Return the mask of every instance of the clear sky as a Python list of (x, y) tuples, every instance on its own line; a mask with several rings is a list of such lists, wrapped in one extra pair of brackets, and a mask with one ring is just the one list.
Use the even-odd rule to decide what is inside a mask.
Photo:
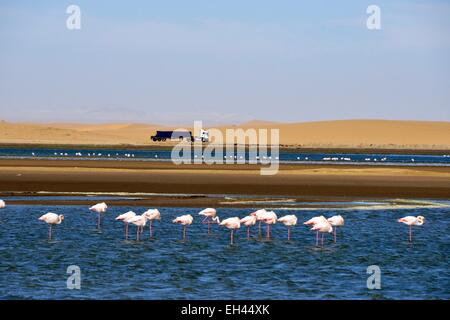
[[(374, 118), (381, 119), (450, 120), (450, 2), (427, 0), (421, 1), (297, 1), (236, 0), (122, 1), (9, 1), (1, 0), (0, 5), (0, 119), (10, 121), (63, 122), (135, 122), (183, 124), (200, 119), (209, 124), (241, 122), (254, 119), (294, 122), (337, 119)], [(381, 30), (371, 31), (366, 28), (366, 7), (376, 3), (381, 9)], [(66, 25), (66, 7), (76, 3), (81, 9), (81, 30), (67, 30)]]

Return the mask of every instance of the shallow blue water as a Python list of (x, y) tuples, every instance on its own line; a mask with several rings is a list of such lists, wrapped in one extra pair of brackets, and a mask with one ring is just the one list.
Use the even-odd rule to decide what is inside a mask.
[[(206, 226), (201, 224), (195, 208), (160, 208), (163, 221), (154, 224), (154, 240), (148, 240), (148, 227), (142, 241), (135, 242), (135, 228), (130, 227), (130, 241), (124, 241), (124, 224), (114, 221), (115, 216), (129, 210), (141, 213), (147, 208), (135, 207), (111, 207), (103, 217), (101, 232), (96, 230), (96, 214), (89, 212), (85, 206), (10, 205), (0, 211), (0, 299), (20, 298), (57, 299), (75, 298), (104, 299), (372, 299), (450, 299), (449, 250), (449, 228), (450, 208), (378, 210), (339, 210), (328, 209), (309, 211), (279, 210), (277, 215), (296, 214), (301, 222), (320, 214), (327, 216), (342, 214), (347, 224), (338, 231), (338, 242), (334, 244), (331, 236), (326, 236), (324, 248), (315, 246), (315, 236), (300, 224), (292, 229), (292, 241), (286, 241), (286, 228), (281, 225), (272, 226), (272, 239), (268, 241), (257, 238), (257, 228), (252, 229), (252, 240), (247, 241), (245, 229), (238, 231), (235, 245), (229, 246), (229, 231), (213, 226), (213, 234), (208, 237)], [(48, 226), (36, 218), (49, 211), (65, 214), (65, 221), (56, 228), (53, 241), (47, 241)], [(399, 217), (420, 214), (426, 217), (425, 226), (413, 228), (413, 244), (408, 243), (408, 228), (394, 221)], [(66, 288), (67, 268), (72, 264), (81, 268), (81, 290), (70, 290)], [(378, 265), (381, 269), (381, 290), (368, 290), (366, 269), (370, 265)], [(176, 216), (187, 213), (194, 214), (194, 224), (188, 227), (186, 242), (181, 241), (181, 227), (169, 222)], [(221, 218), (246, 215), (250, 209), (218, 209)]]
[[(450, 155), (412, 155), (390, 154), (365, 154), (335, 153), (331, 154), (323, 153), (302, 153), (281, 151), (279, 155), (263, 154), (259, 155), (259, 161), (273, 161), (277, 160), (282, 163), (324, 163), (347, 164), (367, 164), (388, 165), (392, 164), (413, 165), (429, 165), (450, 166)], [(170, 161), (171, 157), (171, 151), (154, 149), (142, 150), (106, 149), (97, 150), (87, 149), (73, 149), (69, 148), (63, 149), (41, 148), (0, 148), (0, 158), (35, 158), (58, 159), (123, 160), (160, 161)], [(231, 154), (223, 153), (224, 160), (231, 161), (239, 160), (239, 156), (234, 153)], [(195, 155), (193, 151), (189, 158), (193, 159), (201, 159), (202, 155)], [(246, 159), (254, 159), (247, 153), (242, 156)]]

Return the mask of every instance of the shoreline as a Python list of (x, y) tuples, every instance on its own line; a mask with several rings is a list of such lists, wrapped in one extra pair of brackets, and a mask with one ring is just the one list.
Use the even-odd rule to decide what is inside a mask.
[[(356, 148), (343, 146), (315, 147), (292, 145), (280, 145), (279, 149), (280, 152), (305, 153), (322, 153), (335, 154), (339, 153), (352, 154), (378, 154), (433, 155), (441, 155), (450, 153), (450, 149), (434, 148), (409, 148), (395, 147), (391, 148), (381, 147), (360, 147)], [(107, 149), (128, 150), (171, 150), (178, 142), (155, 143), (142, 145), (136, 144), (80, 144), (76, 143), (72, 144), (52, 143), (28, 143), (24, 142), (16, 143), (0, 143), (0, 147), (5, 148), (12, 148), (25, 149), (29, 148), (46, 149), (72, 149), (76, 148), (92, 150), (103, 150)], [(246, 149), (250, 146), (246, 145)]]
[[(318, 165), (296, 165), (280, 164), (279, 174), (272, 176), (260, 176), (259, 165), (175, 165), (169, 162), (100, 161), (66, 160), (62, 161), (48, 160), (12, 160), (0, 160), (0, 197), (12, 192), (35, 192), (39, 191), (56, 192), (110, 192), (215, 195), (265, 195), (317, 199), (377, 199), (386, 198), (423, 199), (450, 199), (450, 168), (446, 167), (395, 166), (383, 167), (322, 164)], [(172, 206), (175, 202), (182, 206), (186, 205), (207, 204), (201, 197), (193, 197), (188, 201), (165, 197), (157, 199), (147, 199), (147, 203), (164, 204)]]

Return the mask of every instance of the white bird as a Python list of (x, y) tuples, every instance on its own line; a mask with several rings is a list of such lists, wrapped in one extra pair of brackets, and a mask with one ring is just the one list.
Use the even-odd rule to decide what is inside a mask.
[(176, 218), (172, 221), (174, 223), (183, 225), (183, 240), (186, 240), (186, 227), (187, 225), (191, 225), (193, 221), (193, 217), (189, 214), (185, 215), (183, 215)]
[(0, 199), (0, 209), (3, 208), (7, 207), (6, 206), (6, 205), (5, 201)]
[(238, 217), (231, 217), (233, 218), (228, 218), (219, 223), (220, 226), (224, 226), (229, 229), (231, 230), (230, 237), (230, 241), (231, 245), (233, 244), (234, 240), (234, 230), (239, 229), (240, 227), (240, 218)]
[(398, 222), (403, 223), (409, 226), (409, 241), (412, 242), (412, 226), (422, 226), (425, 222), (425, 217), (421, 216), (413, 217), (415, 216), (406, 216), (397, 220)]
[(247, 225), (247, 238), (249, 241), (250, 237), (250, 227), (256, 224), (257, 219), (256, 215), (248, 215), (240, 220), (240, 223), (245, 225), (246, 227)]
[[(304, 225), (310, 226), (310, 225), (314, 226), (314, 225), (319, 223), (323, 223), (327, 222), (327, 219), (323, 216), (318, 216), (314, 217), (305, 222), (304, 221)], [(318, 231), (316, 231), (316, 247), (318, 244)]]
[(203, 225), (204, 223), (208, 224), (208, 234), (212, 233), (211, 232), (211, 228), (210, 227), (211, 223), (220, 223), (219, 217), (217, 215), (216, 209), (212, 208), (206, 208), (199, 212), (199, 216), (200, 215), (204, 216), (204, 219), (202, 221)]
[(322, 246), (323, 248), (324, 240), (324, 233), (329, 233), (333, 232), (333, 228), (331, 224), (327, 221), (322, 221), (324, 222), (315, 223), (311, 229), (313, 231), (321, 232), (322, 234)]
[(52, 225), (56, 225), (61, 223), (64, 219), (64, 215), (60, 215), (53, 213), (50, 212), (45, 214), (40, 217), (39, 218), (40, 221), (43, 221), (49, 224), (49, 240), (53, 239), (52, 238)]
[(153, 220), (161, 220), (161, 216), (159, 210), (157, 209), (150, 209), (146, 211), (142, 214), (150, 221), (149, 225), (150, 239), (152, 239), (152, 226)]
[(128, 230), (129, 220), (134, 217), (136, 216), (136, 212), (135, 214), (133, 211), (129, 211), (125, 213), (118, 216), (117, 216), (115, 220), (119, 221), (123, 221), (125, 223), (126, 227), (126, 240), (128, 240)]
[(146, 216), (142, 215), (137, 215), (127, 220), (128, 222), (133, 224), (137, 226), (136, 240), (139, 241), (139, 234), (143, 232), (143, 228), (145, 227), (147, 219)]
[(271, 224), (275, 224), (277, 221), (277, 215), (272, 211), (266, 211), (266, 212), (261, 214), (260, 216), (260, 220), (265, 223), (266, 223), (267, 227), (267, 239), (270, 239), (270, 226)]
[(344, 225), (344, 220), (342, 216), (340, 215), (336, 215), (327, 219), (327, 221), (334, 227), (334, 241), (336, 244), (336, 237), (337, 227), (340, 227)]
[(104, 203), (99, 203), (95, 205), (90, 207), (89, 210), (93, 211), (98, 213), (98, 228), (100, 228), (101, 219), (101, 215), (99, 214), (106, 212), (107, 207), (106, 203), (102, 202)]
[(262, 235), (261, 234), (261, 224), (263, 213), (264, 215), (267, 211), (264, 209), (260, 209), (256, 211), (251, 213), (250, 215), (255, 216), (256, 216), (256, 220), (259, 222), (258, 229), (258, 236)]
[(290, 230), (291, 226), (295, 226), (297, 223), (298, 218), (294, 215), (287, 215), (282, 217), (281, 217), (276, 221), (283, 223), (288, 229), (288, 242), (290, 239)]

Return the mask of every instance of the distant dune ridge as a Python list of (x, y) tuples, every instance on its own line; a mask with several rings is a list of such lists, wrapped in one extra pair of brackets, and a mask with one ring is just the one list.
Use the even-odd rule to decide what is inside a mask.
[[(218, 127), (223, 133), (226, 128), (258, 129), (263, 128), (280, 130), (280, 144), (287, 146), (315, 148), (388, 148), (423, 149), (450, 149), (450, 122), (426, 121), (369, 120), (345, 120), (310, 122), (294, 123), (281, 123), (257, 120), (235, 125)], [(53, 123), (44, 124), (24, 123), (15, 123), (0, 121), (0, 143), (75, 144), (120, 145), (126, 144), (133, 145), (155, 145), (149, 138), (158, 130), (166, 130), (175, 129), (174, 127), (152, 124), (115, 123), (103, 124)], [(155, 144), (170, 144), (170, 142), (162, 143)]]

